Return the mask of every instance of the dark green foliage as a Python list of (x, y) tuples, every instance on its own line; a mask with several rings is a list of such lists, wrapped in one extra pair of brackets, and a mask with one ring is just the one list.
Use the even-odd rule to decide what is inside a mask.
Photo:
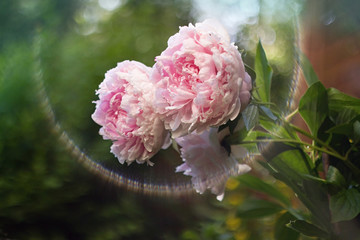
[(257, 88), (256, 95), (258, 99), (264, 102), (270, 102), (270, 96), (271, 84), (272, 74), (273, 72), (267, 61), (266, 55), (263, 48), (261, 44), (261, 42), (260, 41), (257, 47), (255, 60), (256, 86)]
[(319, 228), (305, 221), (301, 220), (294, 220), (296, 221), (291, 221), (287, 226), (294, 230), (295, 230), (307, 236), (313, 237), (328, 238), (329, 236), (326, 232)]
[(336, 222), (350, 220), (356, 217), (360, 212), (360, 192), (356, 189), (351, 188), (353, 189), (349, 189), (343, 190), (338, 193), (330, 198), (330, 208), (332, 212), (332, 222)]
[(325, 88), (320, 82), (316, 82), (311, 85), (300, 101), (299, 106), (299, 111), (302, 117), (307, 124), (311, 132), (316, 138), (317, 132), (320, 127), (325, 119), (328, 115), (328, 110), (327, 93)]
[(288, 212), (286, 212), (280, 216), (277, 221), (275, 225), (274, 234), (274, 239), (279, 240), (294, 240), (298, 239), (300, 234), (296, 231), (286, 226), (286, 225), (292, 221), (296, 220), (294, 219), (297, 219)]
[(257, 124), (259, 120), (259, 111), (257, 106), (252, 104), (251, 104), (243, 111), (242, 115), (244, 120), (245, 126), (248, 131), (255, 127)]
[(266, 200), (254, 199), (249, 198), (240, 205), (237, 210), (236, 215), (241, 218), (247, 219), (248, 218), (259, 218), (268, 216), (279, 212), (284, 209), (280, 206), (280, 205), (273, 202), (267, 201)]
[[(258, 218), (275, 214), (284, 208), (289, 212), (280, 217), (274, 231), (276, 236), (280, 239), (280, 232), (287, 232), (289, 239), (296, 239), (300, 236), (294, 230), (305, 236), (318, 237), (322, 239), (342, 239), (345, 233), (343, 229), (334, 229), (333, 223), (348, 221), (349, 227), (360, 212), (359, 203), (360, 195), (359, 191), (360, 175), (359, 149), (360, 135), (360, 100), (349, 96), (335, 89), (326, 89), (318, 80), (314, 71), (304, 55), (302, 61), (302, 66), (309, 88), (300, 100), (298, 111), (310, 130), (310, 133), (295, 126), (277, 112), (271, 100), (269, 88), (271, 84), (271, 74), (270, 67), (260, 67), (258, 66), (269, 66), (259, 43), (255, 63), (255, 70), (258, 82), (254, 100), (242, 114), (246, 129), (249, 132), (239, 139), (236, 133), (227, 138), (234, 144), (239, 144), (245, 146), (257, 143), (257, 147), (265, 161), (258, 162), (275, 178), (281, 181), (293, 190), (297, 197), (307, 209), (309, 213), (294, 210), (286, 199), (274, 188), (255, 177), (243, 176), (239, 178), (240, 183), (256, 191), (265, 194), (266, 200), (262, 198), (251, 200), (246, 200), (242, 206), (238, 208), (237, 215), (243, 218)], [(312, 143), (302, 141), (296, 134), (303, 135), (311, 139)], [(293, 230), (284, 228), (284, 224), (289, 227)], [(275, 204), (280, 201), (281, 206)]]
[(285, 206), (289, 206), (290, 204), (289, 199), (288, 199), (277, 189), (271, 185), (265, 182), (260, 179), (250, 175), (243, 175), (239, 177), (238, 178), (238, 179), (242, 185), (243, 185), (253, 190), (258, 191), (264, 193), (283, 204)]

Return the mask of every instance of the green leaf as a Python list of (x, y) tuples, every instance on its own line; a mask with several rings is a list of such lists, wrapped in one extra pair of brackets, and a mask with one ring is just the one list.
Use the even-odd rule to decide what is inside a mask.
[(327, 190), (328, 194), (333, 195), (334, 195), (348, 187), (345, 179), (344, 177), (336, 167), (332, 166), (330, 166), (327, 173), (325, 182), (327, 187)]
[(243, 185), (253, 190), (255, 190), (266, 194), (281, 202), (286, 206), (290, 206), (290, 202), (288, 198), (279, 191), (278, 189), (258, 178), (248, 174), (244, 174), (246, 175), (241, 175), (238, 179), (242, 185)]
[(345, 179), (338, 169), (333, 166), (330, 166), (327, 173), (326, 178), (326, 180), (321, 178), (310, 175), (301, 175), (308, 179), (316, 182), (327, 188), (326, 189), (328, 194), (335, 194), (347, 187), (346, 181)]
[(276, 121), (278, 119), (268, 107), (263, 106), (259, 106), (260, 110), (269, 118), (274, 121)]
[(353, 133), (353, 124), (349, 123), (345, 124), (337, 125), (327, 130), (326, 133), (333, 133), (340, 134), (348, 136), (351, 136)]
[(266, 55), (260, 41), (259, 41), (256, 52), (255, 61), (256, 84), (257, 90), (257, 96), (261, 102), (270, 102), (270, 98), (271, 80), (273, 71), (269, 65), (267, 60)]
[(326, 177), (327, 182), (328, 182), (335, 185), (339, 187), (346, 187), (346, 181), (345, 179), (338, 169), (333, 166), (330, 166), (328, 169), (328, 171)]
[(273, 177), (285, 183), (289, 186), (291, 185), (290, 182), (289, 183), (285, 177), (284, 179), (284, 176), (280, 173), (267, 162), (261, 161), (257, 161), (260, 165), (266, 169)]
[(324, 86), (320, 82), (316, 82), (309, 87), (307, 91), (301, 99), (299, 105), (299, 112), (307, 124), (311, 132), (315, 136), (317, 136), (317, 132), (323, 122), (328, 115), (328, 109), (327, 92)]
[(327, 183), (326, 180), (322, 179), (323, 178), (316, 177), (312, 175), (306, 174), (302, 174), (302, 176), (309, 180), (315, 181), (320, 184), (325, 184)]
[(295, 149), (297, 150), (289, 150), (281, 153), (274, 158), (270, 163), (275, 164), (279, 167), (284, 164), (294, 170), (299, 174), (309, 174), (311, 173), (311, 169), (314, 167), (312, 162), (308, 155), (306, 154), (301, 150)]
[(244, 121), (245, 126), (247, 130), (249, 130), (251, 129), (258, 123), (259, 119), (259, 111), (257, 106), (252, 104), (251, 104), (246, 107), (246, 108), (242, 113), (242, 114)]
[(283, 208), (279, 205), (275, 203), (263, 200), (257, 199), (248, 199), (238, 207), (237, 212), (237, 216), (241, 218), (251, 219), (254, 218), (259, 218), (275, 214), (283, 210)]
[(313, 214), (314, 222), (325, 229), (329, 229), (328, 223), (330, 220), (330, 215), (327, 202), (327, 194), (325, 185), (321, 182), (305, 177), (313, 172), (313, 164), (309, 158), (309, 156), (300, 150), (290, 150), (280, 154), (270, 161), (270, 165), (274, 170), (271, 172), (274, 177), (284, 182), (295, 192), (297, 196), (310, 211)]
[(309, 87), (313, 84), (317, 82), (319, 82), (319, 80), (312, 66), (312, 65), (309, 60), (306, 56), (305, 54), (301, 53), (300, 52), (301, 69), (302, 67), (303, 74), (307, 83)]
[(336, 121), (335, 120), (336, 125), (339, 125), (349, 123), (355, 118), (360, 115), (357, 112), (350, 108), (345, 108), (341, 110), (337, 116)]
[(330, 208), (332, 215), (332, 222), (336, 222), (350, 220), (357, 216), (360, 212), (360, 195), (359, 191), (353, 188), (342, 191), (335, 195), (330, 197)]
[(274, 234), (274, 239), (279, 240), (297, 240), (299, 237), (299, 232), (296, 231), (286, 226), (290, 221), (293, 221), (297, 219), (294, 216), (288, 212), (286, 212), (278, 218), (277, 222), (275, 223)]
[(333, 116), (342, 111), (346, 108), (350, 109), (354, 111), (358, 114), (360, 114), (360, 99), (353, 97), (350, 96), (338, 90), (333, 88), (328, 88), (330, 89), (327, 89), (328, 100), (330, 115)]
[(287, 226), (292, 229), (302, 234), (307, 236), (314, 237), (326, 238), (330, 235), (328, 233), (314, 225), (305, 221), (301, 220), (294, 220), (296, 221), (291, 221)]

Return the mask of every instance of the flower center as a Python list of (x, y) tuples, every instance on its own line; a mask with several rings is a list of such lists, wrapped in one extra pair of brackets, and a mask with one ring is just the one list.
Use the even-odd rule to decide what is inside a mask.
[(182, 56), (177, 58), (175, 63), (176, 75), (175, 77), (180, 85), (182, 86), (186, 86), (190, 88), (196, 83), (200, 81), (199, 77), (199, 73), (200, 69), (199, 68), (194, 62), (194, 57), (190, 55), (191, 56)]

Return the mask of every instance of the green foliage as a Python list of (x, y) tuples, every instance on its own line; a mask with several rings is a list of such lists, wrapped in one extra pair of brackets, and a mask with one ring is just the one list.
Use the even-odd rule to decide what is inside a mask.
[(255, 105), (249, 104), (245, 110), (243, 111), (242, 115), (245, 125), (246, 129), (249, 130), (250, 130), (255, 127), (259, 120), (259, 111), (257, 106)]
[[(310, 174), (313, 167), (312, 165), (313, 165), (309, 157), (300, 150), (299, 149), (295, 149), (293, 150), (289, 150), (282, 152), (274, 157), (271, 161), (270, 163), (271, 165), (275, 165), (280, 168), (284, 167), (285, 168), (289, 168), (293, 170), (297, 175), (300, 174)], [(283, 169), (285, 172), (289, 170), (287, 170)], [(291, 177), (295, 177), (295, 175)]]
[(264, 115), (268, 117), (271, 120), (276, 121), (278, 119), (271, 110), (271, 109), (265, 106), (261, 105), (262, 106), (259, 106), (260, 111), (262, 111)]
[(328, 238), (329, 236), (326, 232), (314, 225), (302, 220), (294, 220), (296, 221), (291, 221), (287, 226), (292, 229), (301, 233), (307, 236), (314, 237), (324, 238)]
[(268, 63), (264, 50), (261, 44), (261, 42), (259, 42), (257, 46), (255, 59), (256, 87), (257, 88), (256, 93), (256, 97), (260, 100), (264, 102), (270, 102), (270, 98), (271, 80), (273, 71), (272, 70)]
[(319, 80), (309, 60), (305, 54), (304, 54), (299, 50), (298, 49), (300, 56), (300, 65), (306, 81), (309, 87), (313, 84), (319, 82)]
[(326, 182), (334, 185), (338, 187), (343, 187), (343, 188), (347, 187), (346, 181), (343, 176), (338, 169), (332, 166), (331, 165), (328, 169), (328, 171), (326, 177)]
[(338, 90), (333, 88), (329, 88), (328, 90), (327, 88), (328, 102), (328, 106), (330, 114), (330, 116), (334, 117), (338, 114), (345, 109), (351, 109), (359, 115), (360, 113), (360, 99), (350, 96)]
[(300, 234), (296, 231), (286, 226), (286, 225), (292, 221), (295, 221), (296, 219), (293, 215), (288, 212), (286, 212), (280, 216), (277, 220), (274, 229), (274, 239), (279, 240), (296, 240), (298, 239)]
[(360, 193), (357, 189), (351, 188), (352, 189), (347, 189), (341, 191), (335, 195), (331, 196), (330, 201), (330, 208), (332, 215), (332, 222), (336, 222), (350, 220), (360, 214)]
[(239, 206), (237, 210), (236, 215), (241, 218), (258, 218), (267, 216), (272, 215), (279, 212), (284, 209), (278, 204), (273, 202), (259, 199), (247, 199)]
[(328, 115), (328, 111), (327, 92), (325, 88), (321, 82), (317, 82), (312, 84), (301, 99), (299, 105), (299, 111), (302, 117), (307, 124), (312, 134), (316, 137), (318, 130), (327, 116)]
[(251, 175), (243, 175), (239, 177), (238, 178), (239, 182), (244, 186), (245, 186), (253, 190), (258, 191), (264, 193), (285, 205), (285, 206), (289, 206), (290, 204), (289, 199), (281, 193), (278, 189), (258, 178)]
[[(299, 239), (299, 233), (304, 236), (317, 237), (323, 239), (341, 239), (346, 233), (333, 227), (333, 223), (342, 221), (350, 221), (360, 214), (359, 204), (360, 194), (358, 188), (360, 181), (360, 152), (360, 99), (351, 97), (335, 89), (326, 89), (318, 79), (305, 55), (301, 57), (301, 66), (309, 87), (301, 99), (297, 110), (285, 117), (278, 113), (274, 103), (270, 102), (271, 71), (260, 43), (259, 43), (255, 60), (256, 84), (256, 92), (254, 96), (254, 100), (242, 114), (246, 132), (241, 134), (242, 138), (238, 138), (236, 132), (228, 138), (231, 144), (239, 144), (245, 147), (255, 143), (265, 161), (258, 161), (274, 178), (284, 183), (291, 188), (308, 212), (303, 210), (293, 209), (289, 201), (277, 189), (255, 177), (246, 175), (238, 178), (240, 183), (256, 192), (266, 195), (266, 201), (263, 197), (245, 201), (237, 210), (237, 216), (245, 219), (250, 218), (259, 218), (273, 215), (282, 210), (288, 211), (279, 217), (274, 229), (275, 239)], [(310, 129), (310, 133), (291, 124), (289, 120), (296, 112), (300, 115)], [(306, 142), (298, 138), (299, 134), (311, 139), (312, 143)]]

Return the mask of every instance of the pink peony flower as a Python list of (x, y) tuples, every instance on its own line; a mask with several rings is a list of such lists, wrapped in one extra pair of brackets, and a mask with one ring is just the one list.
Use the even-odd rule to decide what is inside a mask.
[(165, 130), (162, 122), (154, 111), (152, 104), (154, 96), (154, 85), (150, 82), (149, 77), (152, 69), (140, 63), (135, 61), (125, 61), (120, 63), (114, 68), (108, 71), (105, 75), (105, 79), (100, 85), (96, 93), (99, 95), (99, 99), (96, 103), (96, 109), (92, 116), (93, 120), (98, 124), (102, 126), (99, 132), (104, 138), (112, 140), (111, 152), (116, 156), (121, 163), (127, 162), (129, 164), (135, 160), (139, 163), (147, 162), (152, 164), (149, 160), (161, 147), (164, 143), (167, 133)]
[(235, 176), (246, 173), (252, 169), (247, 165), (238, 163), (233, 154), (229, 155), (227, 151), (220, 145), (219, 136), (216, 129), (212, 128), (208, 131), (205, 131), (201, 134), (190, 134), (183, 137), (175, 138), (176, 142), (181, 146), (181, 156), (184, 162), (184, 163), (176, 168), (176, 172), (184, 172), (184, 174), (192, 177), (192, 183), (196, 191), (202, 194), (206, 189), (210, 189), (213, 194), (217, 195), (217, 199), (220, 201), (224, 198), (225, 184), (230, 176)]
[(247, 93), (240, 94), (242, 90), (251, 89), (250, 77), (246, 74), (241, 56), (236, 46), (232, 43), (225, 29), (217, 22), (213, 20), (207, 20), (195, 25), (180, 27), (180, 31), (168, 40), (168, 47), (156, 59), (151, 79), (156, 85), (156, 100), (154, 104), (157, 112), (161, 114), (166, 128), (172, 131), (173, 138), (185, 135), (194, 131), (200, 133), (212, 126), (218, 126), (236, 118), (240, 111), (249, 102)]
[(241, 110), (244, 110), (249, 103), (250, 102), (251, 94), (250, 92), (252, 88), (252, 85), (251, 78), (248, 73), (245, 73), (245, 78), (243, 82), (241, 87), (239, 96), (240, 98), (241, 106)]

